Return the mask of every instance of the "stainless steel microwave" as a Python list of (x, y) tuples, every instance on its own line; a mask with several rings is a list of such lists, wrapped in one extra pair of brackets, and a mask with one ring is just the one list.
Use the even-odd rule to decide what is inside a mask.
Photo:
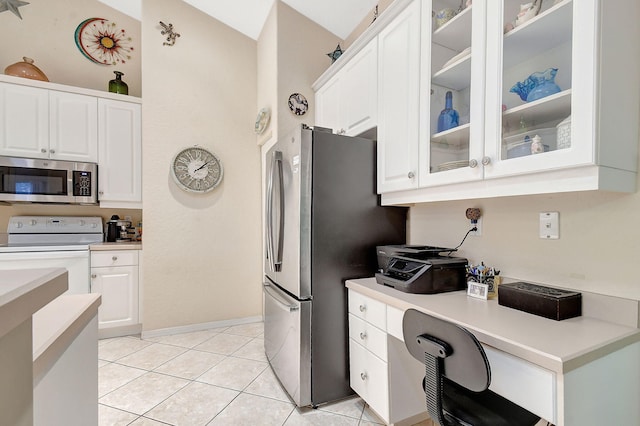
[(97, 204), (97, 164), (89, 163), (8, 157), (0, 157), (0, 201), (13, 202), (57, 203), (76, 204)]

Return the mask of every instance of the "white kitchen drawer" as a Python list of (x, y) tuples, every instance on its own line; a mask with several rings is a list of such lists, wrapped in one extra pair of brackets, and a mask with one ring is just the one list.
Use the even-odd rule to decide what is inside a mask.
[(357, 317), (353, 314), (349, 314), (349, 337), (360, 344), (380, 358), (384, 361), (387, 361), (387, 334), (383, 331)]
[(109, 251), (91, 252), (91, 268), (100, 267), (127, 266), (134, 266), (138, 265), (138, 250), (120, 250), (118, 251)]
[(386, 304), (368, 297), (349, 289), (349, 312), (362, 319), (368, 322), (386, 332)]
[(373, 410), (387, 422), (389, 418), (389, 389), (387, 363), (383, 361), (352, 339), (349, 339), (350, 359), (350, 383), (351, 387), (362, 399), (368, 403)]
[(387, 305), (387, 333), (395, 337), (404, 343), (403, 328), (403, 323), (404, 311), (394, 307)]
[(491, 347), (483, 345), (485, 351), (491, 367), (491, 382), (490, 389), (519, 405), (547, 420), (555, 424), (557, 420), (556, 405), (556, 378), (555, 373), (524, 360)]

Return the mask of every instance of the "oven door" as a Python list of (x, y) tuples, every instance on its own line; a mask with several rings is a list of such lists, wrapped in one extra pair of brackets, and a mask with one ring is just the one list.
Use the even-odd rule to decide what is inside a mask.
[(13, 270), (47, 268), (66, 268), (68, 271), (69, 289), (65, 294), (89, 294), (90, 272), (89, 250), (67, 251), (35, 252), (6, 252), (0, 253), (0, 270)]
[(276, 376), (294, 402), (300, 407), (311, 405), (311, 339), (310, 332), (311, 310), (311, 301), (299, 301), (289, 296), (272, 283), (267, 282), (263, 284), (264, 302), (264, 342), (266, 356)]

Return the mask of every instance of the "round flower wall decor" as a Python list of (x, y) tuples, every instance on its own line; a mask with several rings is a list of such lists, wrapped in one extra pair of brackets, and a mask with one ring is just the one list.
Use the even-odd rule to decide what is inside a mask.
[(109, 65), (125, 64), (130, 59), (134, 48), (131, 44), (131, 39), (126, 33), (125, 29), (117, 29), (116, 24), (102, 18), (89, 18), (80, 23), (75, 31), (75, 41), (76, 45), (82, 54), (88, 59), (98, 64)]

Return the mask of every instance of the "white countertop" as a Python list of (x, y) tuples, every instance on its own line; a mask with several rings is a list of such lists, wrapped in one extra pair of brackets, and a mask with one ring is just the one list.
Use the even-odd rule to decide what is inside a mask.
[(67, 290), (68, 286), (68, 271), (63, 268), (48, 268), (44, 269), (20, 270), (8, 270), (0, 271), (0, 338), (33, 315), (37, 311)]
[(142, 250), (142, 242), (104, 242), (100, 243), (95, 243), (90, 245), (89, 248), (92, 251), (122, 250)]
[(483, 343), (558, 373), (565, 373), (632, 343), (640, 341), (640, 329), (585, 316), (558, 321), (548, 319), (499, 305), (497, 300), (482, 300), (468, 297), (464, 291), (451, 292), (431, 295), (409, 294), (378, 284), (374, 278), (346, 281), (347, 287), (367, 296), (404, 311), (413, 308), (457, 324), (468, 329)]

